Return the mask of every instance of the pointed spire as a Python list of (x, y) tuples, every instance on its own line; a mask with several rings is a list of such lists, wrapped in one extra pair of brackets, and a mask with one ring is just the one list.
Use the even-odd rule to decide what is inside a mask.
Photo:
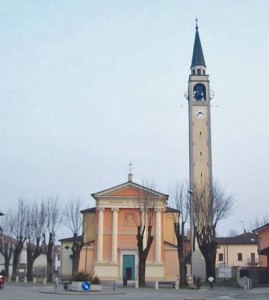
[(192, 60), (191, 67), (193, 67), (198, 65), (202, 65), (202, 66), (206, 67), (206, 66), (205, 62), (202, 48), (199, 35), (198, 28), (198, 19), (196, 19), (196, 31), (194, 44)]

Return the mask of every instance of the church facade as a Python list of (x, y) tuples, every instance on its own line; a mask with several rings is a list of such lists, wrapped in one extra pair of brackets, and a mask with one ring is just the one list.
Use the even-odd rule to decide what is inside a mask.
[(138, 226), (145, 224), (144, 248), (146, 244), (148, 225), (152, 225), (152, 231), (153, 241), (148, 255), (146, 267), (146, 280), (175, 280), (176, 276), (179, 272), (179, 265), (177, 253), (177, 243), (174, 228), (174, 222), (179, 219), (179, 211), (167, 207), (168, 195), (156, 191), (150, 188), (133, 182), (131, 173), (129, 174), (127, 182), (91, 195), (96, 200), (96, 206), (82, 211), (84, 222), (84, 241), (85, 245), (82, 249), (80, 259), (80, 271), (97, 274), (101, 280), (121, 280), (126, 277), (129, 280), (137, 280), (139, 259), (137, 241)]

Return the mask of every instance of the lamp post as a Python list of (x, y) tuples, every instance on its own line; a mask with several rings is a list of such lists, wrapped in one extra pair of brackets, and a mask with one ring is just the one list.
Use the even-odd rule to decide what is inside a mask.
[(190, 233), (191, 251), (191, 272), (192, 284), (192, 288), (194, 288), (194, 272), (193, 259), (194, 245), (193, 247), (194, 241), (194, 227), (193, 210), (193, 192), (192, 190), (188, 190), (188, 192), (190, 196)]

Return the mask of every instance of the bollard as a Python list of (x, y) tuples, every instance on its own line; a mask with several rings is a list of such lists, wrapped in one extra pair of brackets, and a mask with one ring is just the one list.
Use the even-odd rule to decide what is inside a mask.
[(24, 279), (24, 283), (27, 283), (27, 277), (25, 275)]
[(159, 289), (158, 281), (155, 281), (155, 289)]
[(19, 276), (16, 276), (16, 281), (18, 284), (19, 280)]
[(115, 292), (116, 288), (116, 282), (114, 280), (113, 285), (113, 289)]
[(35, 276), (33, 279), (33, 284), (36, 284), (37, 280), (37, 278)]
[(44, 277), (43, 282), (44, 285), (47, 284), (47, 279), (48, 278)]
[(136, 279), (135, 284), (135, 288), (138, 289), (139, 288), (138, 279)]

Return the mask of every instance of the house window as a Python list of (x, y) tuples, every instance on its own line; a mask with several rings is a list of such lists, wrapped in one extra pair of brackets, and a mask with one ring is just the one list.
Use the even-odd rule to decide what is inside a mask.
[(223, 253), (219, 253), (219, 261), (223, 262), (221, 261), (225, 260), (223, 258)]
[(255, 263), (255, 253), (251, 253), (251, 263)]
[(242, 261), (242, 253), (238, 253), (238, 261)]

